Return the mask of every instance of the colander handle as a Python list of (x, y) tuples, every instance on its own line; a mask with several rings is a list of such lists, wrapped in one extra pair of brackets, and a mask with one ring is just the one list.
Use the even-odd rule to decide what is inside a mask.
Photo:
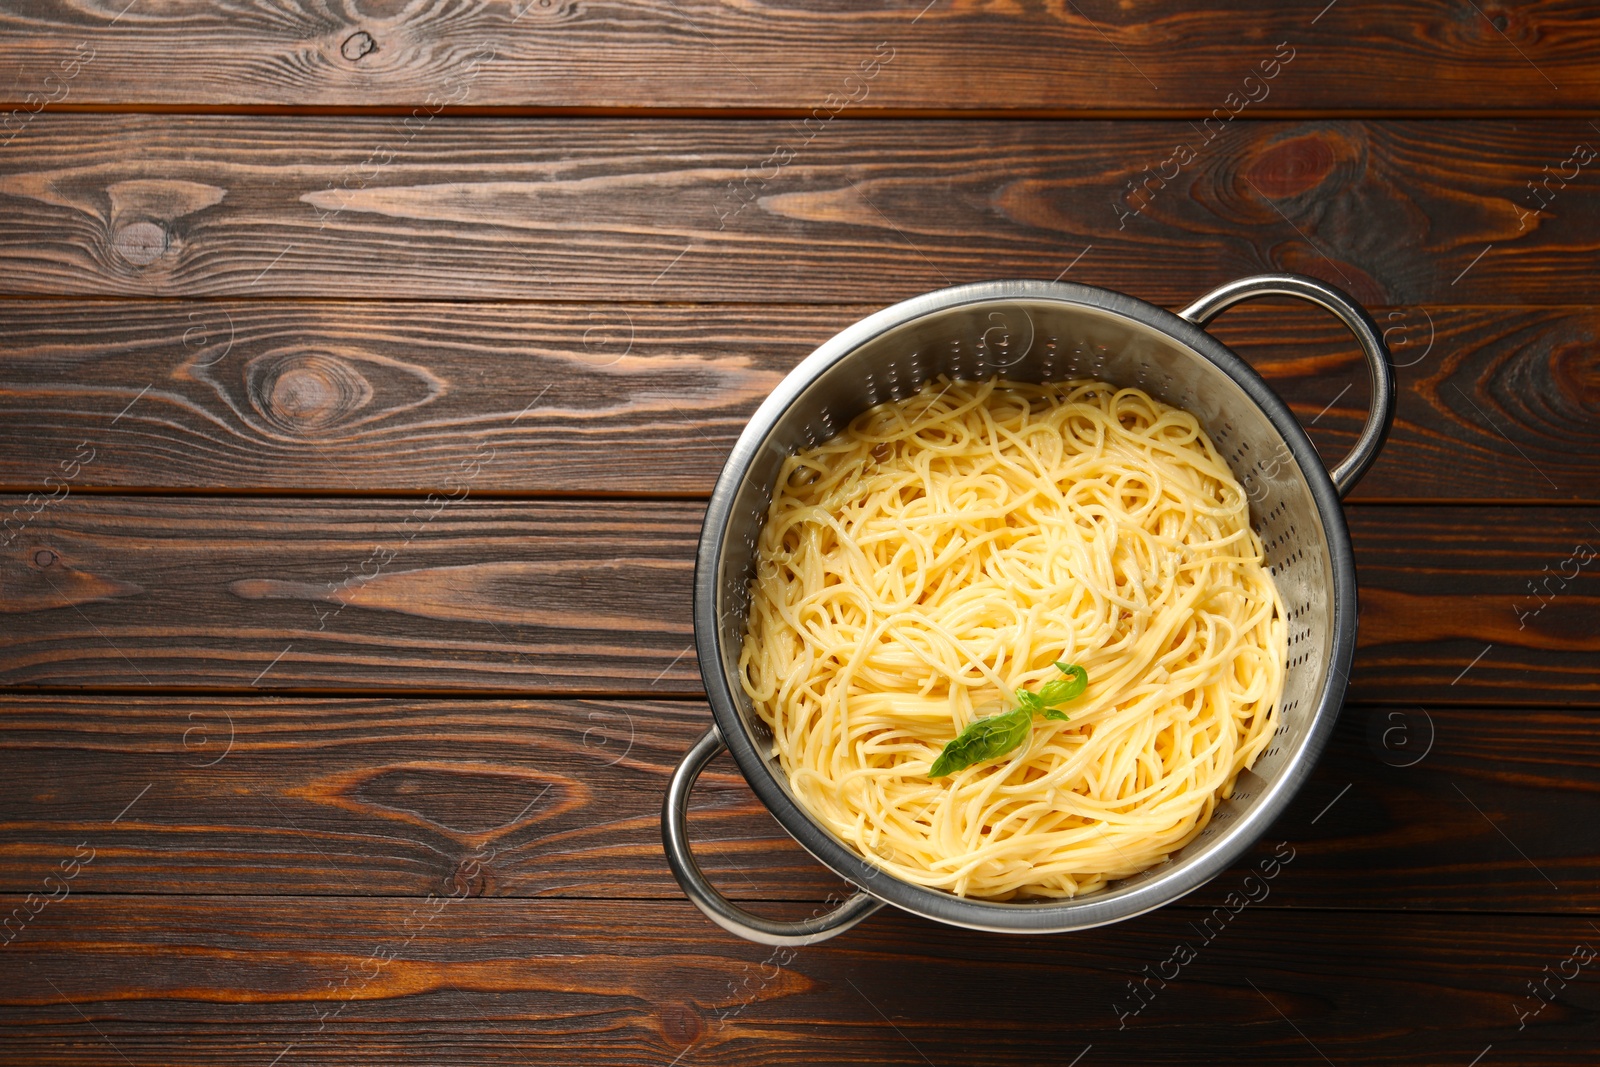
[(882, 907), (883, 903), (860, 891), (831, 911), (799, 921), (773, 920), (749, 913), (724, 897), (705, 877), (693, 855), (687, 839), (686, 815), (689, 793), (705, 766), (726, 746), (715, 725), (700, 738), (673, 773), (663, 808), (662, 832), (668, 862), (683, 891), (702, 912), (723, 929), (751, 941), (774, 946), (802, 946), (818, 942), (844, 932)]
[(1341, 290), (1306, 276), (1285, 273), (1251, 276), (1220, 286), (1177, 313), (1202, 328), (1224, 310), (1250, 298), (1273, 295), (1295, 297), (1316, 304), (1334, 313), (1353, 333), (1367, 361), (1370, 376), (1372, 399), (1368, 417), (1350, 454), (1329, 472), (1332, 481), (1341, 499), (1354, 488), (1381, 450), (1393, 420), (1396, 390), (1392, 359), (1378, 328), (1366, 311)]

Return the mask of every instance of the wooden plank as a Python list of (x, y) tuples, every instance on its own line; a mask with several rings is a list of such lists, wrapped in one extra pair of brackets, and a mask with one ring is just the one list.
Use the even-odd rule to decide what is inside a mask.
[[(8, 834), (0, 853), (0, 892), (32, 892), (63, 853), (87, 842), (95, 857), (72, 893), (418, 896), (469, 891), (478, 896), (673, 900), (682, 897), (661, 856), (659, 814), (668, 776), (711, 718), (701, 702), (292, 700), (277, 698), (10, 698), (0, 699), (0, 753), (10, 769), (0, 788)], [(1333, 745), (1294, 803), (1236, 868), (1184, 899), (1195, 906), (1218, 907), (1286, 839), (1296, 859), (1260, 906), (1518, 912), (1600, 912), (1600, 753), (1592, 710), (1387, 706), (1347, 707)], [(697, 855), (712, 879), (733, 899), (821, 901), (843, 885), (784, 835), (725, 757), (708, 769), (693, 795), (691, 826)]]
[(26, 94), (60, 105), (170, 105), (403, 106), (677, 108), (776, 107), (830, 115), (841, 108), (1140, 111), (1186, 109), (1202, 115), (1252, 97), (1257, 108), (1498, 110), (1595, 107), (1600, 84), (1586, 52), (1600, 34), (1600, 19), (1590, 10), (1549, 0), (1502, 9), (1346, 0), (1328, 11), (1254, 1), (1227, 10), (1122, 8), (1108, 1), (997, 7), (881, 0), (872, 4), (751, 5), (706, 0), (568, 5), (526, 0), (427, 9), (368, 10), (307, 3), (260, 7), (188, 0), (121, 10), (115, 2), (92, 8), (60, 1), (27, 5), (0, 18), (0, 66), (22, 72), (5, 94), (9, 106), (37, 106)]
[[(11, 831), (0, 853), (0, 891), (28, 892), (66, 839), (99, 841), (93, 872), (76, 887), (85, 892), (248, 893), (419, 896), (471, 884), (474, 895), (620, 898), (681, 897), (661, 854), (660, 812), (668, 775), (711, 720), (704, 703), (675, 701), (313, 701), (270, 698), (7, 699), (0, 703), (0, 750), (17, 757), (15, 772), (0, 787), (0, 805)], [(695, 792), (694, 827), (708, 870), (738, 898), (820, 899), (838, 885), (765, 812), (726, 757), (704, 773)]]
[[(0, 684), (15, 686), (255, 687), (261, 689), (489, 691), (560, 694), (690, 694), (702, 691), (691, 643), (691, 572), (703, 507), (675, 501), (474, 501), (465, 480), (455, 491), (421, 501), (65, 496), (45, 500), (0, 555), (0, 610), (21, 622), (0, 633)], [(1366, 505), (1347, 508), (1361, 584), (1361, 643), (1350, 693), (1357, 700), (1516, 705), (1595, 702), (1593, 660), (1600, 643), (1600, 599), (1592, 591), (1600, 515), (1593, 508)], [(0, 514), (27, 512), (26, 498), (0, 497)]]
[(1355, 699), (1390, 702), (1445, 703), (1466, 696), (1509, 704), (1592, 703), (1600, 692), (1593, 667), (1600, 649), (1600, 596), (1596, 595), (1600, 516), (1592, 509), (1427, 508), (1377, 506), (1347, 508), (1360, 586), (1360, 629), (1351, 692)]
[[(0, 485), (22, 492), (109, 488), (369, 492), (450, 491), (474, 467), (473, 493), (573, 492), (707, 494), (743, 423), (786, 371), (830, 335), (876, 309), (871, 305), (539, 305), (16, 300), (0, 304), (0, 328), (9, 343), (0, 358)], [(1600, 500), (1600, 439), (1595, 436), (1592, 341), (1600, 332), (1600, 314), (1589, 308), (1445, 308), (1373, 308), (1401, 364), (1399, 413), (1386, 450), (1354, 499)], [(1368, 396), (1364, 369), (1345, 330), (1331, 315), (1288, 304), (1244, 307), (1219, 319), (1213, 330), (1256, 366), (1291, 405), (1329, 460), (1348, 452), (1363, 421)]]
[[(690, 617), (692, 562), (702, 509), (699, 504), (594, 502), (487, 503), (470, 500), (470, 477), (420, 502), (63, 497), (41, 508), (3, 556), (3, 610), (44, 626), (8, 626), (0, 641), (7, 667), (0, 680), (14, 684), (294, 687), (672, 693), (699, 691)], [(10, 513), (18, 498), (5, 497), (0, 508)]]
[(1202, 932), (1210, 912), (1175, 906), (1109, 927), (1053, 938), (1020, 938), (955, 929), (884, 911), (836, 940), (791, 951), (737, 942), (682, 902), (403, 900), (348, 902), (294, 898), (72, 897), (46, 907), (8, 948), (0, 986), (8, 1030), (0, 1062), (265, 1064), (271, 1062), (484, 1062), (614, 1064), (946, 1064), (1192, 1062), (1197, 1046), (1214, 1062), (1283, 1065), (1467, 1064), (1491, 1045), (1500, 1062), (1567, 1065), (1592, 1063), (1596, 932), (1579, 917), (1312, 912), (1244, 907)]
[(1174, 305), (1238, 276), (1291, 268), (1329, 279), (1371, 305), (1588, 304), (1600, 260), (1600, 184), (1590, 179), (1596, 134), (1584, 120), (1237, 122), (1216, 132), (1191, 122), (839, 122), (782, 166), (762, 162), (797, 137), (793, 122), (165, 116), (42, 115), (0, 151), (0, 199), (9, 221), (0, 238), (0, 284), (6, 294), (792, 302), (888, 302), (947, 285), (1007, 277), (1072, 278)]

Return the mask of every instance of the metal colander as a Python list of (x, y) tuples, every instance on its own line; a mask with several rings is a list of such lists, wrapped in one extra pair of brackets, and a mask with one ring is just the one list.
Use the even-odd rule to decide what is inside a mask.
[[(1371, 318), (1343, 292), (1310, 278), (1283, 274), (1245, 278), (1218, 289), (1176, 314), (1118, 292), (1068, 283), (998, 282), (953, 287), (907, 300), (856, 323), (825, 343), (795, 368), (756, 412), (734, 447), (714, 490), (704, 522), (694, 582), (696, 645), (715, 722), (676, 770), (664, 806), (663, 830), (668, 860), (688, 896), (716, 923), (741, 936), (768, 944), (805, 944), (838, 934), (887, 903), (941, 922), (990, 931), (1040, 933), (1083, 929), (1128, 918), (1177, 899), (1229, 867), (1279, 815), (1307, 776), (1330, 734), (1344, 694), (1356, 636), (1356, 585), (1350, 546), (1339, 500), (1357, 482), (1380, 450), (1393, 416), (1394, 388), (1390, 357)], [(1251, 518), (1288, 614), (1288, 666), (1276, 736), (1196, 838), (1155, 867), (1073, 900), (996, 902), (968, 899), (903, 881), (867, 862), (811, 818), (793, 796), (771, 748), (771, 736), (739, 685), (738, 666), (757, 545), (780, 466), (787, 455), (828, 439), (874, 404), (911, 397), (932, 377), (982, 380), (996, 375), (1031, 382), (1088, 378), (1139, 388), (1196, 416), (1230, 464), (1251, 501)], [(1245, 362), (1201, 327), (1221, 311), (1249, 297), (1295, 296), (1331, 310), (1353, 331), (1371, 370), (1372, 408), (1352, 454), (1329, 473), (1285, 404)], [(687, 796), (702, 768), (726, 745), (751, 786), (788, 832), (813, 855), (860, 890), (838, 907), (799, 923), (754, 916), (723, 897), (704, 878), (686, 842)]]

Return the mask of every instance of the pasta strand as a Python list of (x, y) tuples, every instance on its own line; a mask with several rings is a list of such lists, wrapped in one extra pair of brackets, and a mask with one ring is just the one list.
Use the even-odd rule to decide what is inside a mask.
[[(836, 438), (785, 460), (761, 537), (740, 670), (743, 687), (774, 736), (773, 748), (794, 793), (815, 819), (869, 860), (903, 881), (993, 900), (1075, 897), (1154, 865), (1196, 836), (1273, 735), (1286, 666), (1286, 614), (1250, 524), (1246, 494), (1195, 418), (1140, 391), (1084, 380), (1042, 385), (938, 380), (911, 398), (869, 409)], [(1035, 719), (1028, 743), (1006, 755), (934, 780), (927, 773), (943, 746), (976, 718), (1012, 707), (1013, 693), (1056, 678), (1058, 659), (1087, 669), (1088, 692), (1066, 706), (1068, 722)]]

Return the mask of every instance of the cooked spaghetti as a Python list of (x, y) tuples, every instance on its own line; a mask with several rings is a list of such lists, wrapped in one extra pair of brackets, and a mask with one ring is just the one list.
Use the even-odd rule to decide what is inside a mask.
[[(740, 665), (743, 686), (774, 735), (774, 751), (797, 797), (816, 819), (878, 866), (906, 881), (987, 899), (1077, 896), (1152, 866), (1193, 838), (1271, 738), (1285, 671), (1286, 616), (1249, 520), (1247, 496), (1194, 417), (1137, 391), (1086, 380), (1046, 385), (936, 380), (905, 401), (875, 406), (833, 439), (785, 460), (761, 538)], [(1036, 719), (1020, 748), (934, 779), (929, 772), (945, 746), (978, 718), (1017, 707), (1018, 696), (1060, 677), (1059, 660), (1086, 670), (1088, 690), (1062, 707), (1067, 721)]]

